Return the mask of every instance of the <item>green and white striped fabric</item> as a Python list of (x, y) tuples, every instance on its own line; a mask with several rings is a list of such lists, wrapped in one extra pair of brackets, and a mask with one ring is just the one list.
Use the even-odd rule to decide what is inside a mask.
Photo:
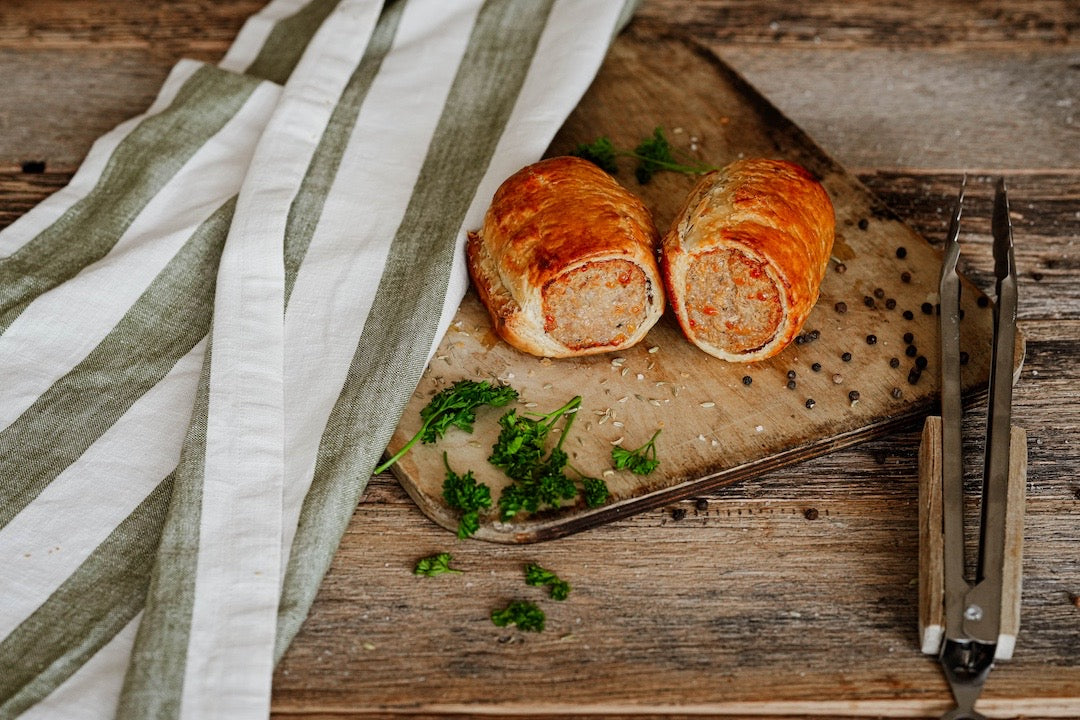
[(275, 0), (248, 22), (218, 67), (183, 60), (175, 67), (150, 109), (98, 140), (70, 184), (0, 233), (0, 718), (266, 718), (272, 670), (303, 620), (374, 465), (467, 286), (462, 252), (465, 230), (478, 226), (495, 187), (512, 171), (538, 158), (595, 75), (612, 36), (632, 10), (627, 0)]

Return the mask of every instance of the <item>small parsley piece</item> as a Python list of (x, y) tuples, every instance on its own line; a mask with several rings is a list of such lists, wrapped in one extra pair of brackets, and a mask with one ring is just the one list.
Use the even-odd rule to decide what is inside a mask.
[(446, 473), (443, 485), (443, 496), (448, 505), (463, 512), (458, 524), (457, 535), (460, 540), (470, 537), (479, 529), (479, 511), (489, 509), (492, 505), (490, 489), (487, 485), (477, 482), (471, 470), (462, 475), (455, 473), (449, 465), (447, 453), (443, 452), (443, 456)]
[(432, 577), (446, 573), (460, 573), (463, 571), (450, 567), (450, 563), (453, 559), (451, 553), (443, 552), (423, 558), (422, 558), (415, 563), (414, 574), (428, 577)]
[(703, 173), (718, 169), (717, 167), (704, 164), (683, 162), (675, 157), (674, 150), (665, 134), (662, 126), (657, 126), (651, 135), (645, 138), (632, 150), (616, 148), (608, 137), (603, 136), (590, 143), (579, 144), (570, 154), (590, 161), (611, 174), (615, 174), (617, 170), (616, 157), (621, 156), (631, 157), (639, 161), (634, 173), (640, 184), (647, 184), (657, 171), (669, 171), (692, 175)]
[[(521, 511), (534, 512), (544, 505), (558, 505), (562, 500), (575, 498), (578, 492), (575, 483), (563, 473), (569, 458), (561, 448), (583, 398), (576, 396), (559, 408), (545, 415), (519, 415), (512, 409), (500, 418), (499, 423), (502, 428), (489, 457), (491, 463), (505, 472), (514, 482), (503, 489), (499, 499), (500, 515), (503, 521), (510, 520)], [(559, 441), (545, 458), (547, 438), (559, 420), (566, 417)]]
[(603, 136), (590, 143), (580, 143), (569, 154), (585, 159), (593, 163), (610, 174), (615, 174), (618, 169), (616, 158), (617, 153), (610, 138)]
[(536, 604), (529, 601), (516, 600), (509, 603), (506, 608), (491, 611), (491, 620), (497, 627), (505, 627), (511, 624), (516, 625), (519, 630), (526, 631), (540, 632), (544, 629), (546, 617), (543, 611)]
[(555, 573), (536, 564), (531, 563), (525, 566), (525, 580), (527, 585), (534, 586), (549, 586), (550, 596), (555, 600), (561, 601), (566, 599), (571, 589), (569, 583), (560, 579)]
[(617, 446), (613, 448), (611, 453), (615, 469), (626, 470), (638, 475), (647, 475), (654, 471), (659, 464), (655, 443), (657, 437), (662, 430), (658, 428), (648, 442), (636, 449), (630, 450)]
[(476, 408), (485, 405), (496, 407), (504, 406), (518, 397), (517, 391), (508, 386), (481, 381), (461, 380), (433, 396), (428, 405), (420, 411), (422, 425), (416, 434), (401, 449), (385, 462), (374, 469), (372, 473), (377, 474), (387, 469), (403, 456), (418, 442), (428, 444), (433, 443), (443, 436), (449, 427), (454, 426), (471, 433), (472, 425), (476, 418)]
[(601, 506), (607, 502), (610, 494), (609, 488), (604, 480), (592, 477), (583, 477), (583, 493), (586, 505), (591, 508), (595, 508)]

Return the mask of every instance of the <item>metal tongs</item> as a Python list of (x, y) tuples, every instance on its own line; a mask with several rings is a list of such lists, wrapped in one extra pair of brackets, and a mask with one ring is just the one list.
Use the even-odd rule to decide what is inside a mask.
[[(964, 191), (962, 184), (945, 242), (940, 287), (941, 449), (941, 516), (942, 520), (944, 633), (938, 657), (957, 705), (942, 720), (983, 719), (973, 708), (997, 656), (1003, 657), (997, 645), (1002, 634), (1002, 607), (1015, 597), (1018, 625), (1019, 571), (1006, 572), (1006, 554), (1020, 555), (1016, 544), (1006, 549), (1010, 494), (1010, 473), (1016, 475), (1015, 458), (1010, 462), (1010, 450), (1015, 441), (1011, 418), (1014, 350), (1016, 339), (1017, 286), (1012, 235), (1004, 179), (997, 182), (992, 223), (997, 298), (993, 319), (993, 343), (989, 387), (978, 555), (974, 581), (966, 579), (965, 562), (961, 380), (960, 371), (960, 280), (956, 270), (960, 250), (958, 238)], [(1004, 635), (1009, 643), (1015, 639), (1015, 628)], [(1012, 656), (1010, 644), (1004, 656)], [(1021, 495), (1019, 513), (1023, 512)]]

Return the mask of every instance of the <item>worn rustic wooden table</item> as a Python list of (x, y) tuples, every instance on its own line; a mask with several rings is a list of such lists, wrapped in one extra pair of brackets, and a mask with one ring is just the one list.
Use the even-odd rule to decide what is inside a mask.
[[(689, 500), (550, 543), (517, 547), (458, 541), (422, 516), (389, 475), (372, 479), (306, 624), (276, 671), (273, 704), (276, 718), (355, 718), (385, 715), (445, 716), (936, 716), (952, 704), (936, 662), (919, 654), (917, 634), (916, 427)], [(1073, 0), (999, 0), (995, 2), (850, 0), (800, 4), (759, 0), (645, 0), (634, 22), (650, 30), (692, 36), (719, 54), (928, 239), (940, 242), (958, 179), (965, 172), (977, 182), (967, 209), (963, 270), (983, 289), (992, 290), (987, 177), (1003, 173), (1010, 185), (1020, 282), (1020, 327), (1027, 337), (1027, 359), (1014, 395), (1015, 421), (1029, 432), (1029, 465), (1022, 623), (1015, 659), (994, 669), (979, 707), (991, 717), (1080, 717), (1080, 479), (1080, 282), (1080, 6)], [(181, 56), (218, 60), (242, 22), (264, 0), (1, 0), (0, 19), (0, 228), (67, 182), (95, 137), (147, 106), (171, 65)], [(495, 628), (488, 611), (523, 593), (521, 566), (529, 560), (557, 569), (575, 588), (566, 603), (547, 602), (548, 629), (540, 635)], [(410, 574), (415, 558), (450, 549), (466, 574), (424, 580)]]

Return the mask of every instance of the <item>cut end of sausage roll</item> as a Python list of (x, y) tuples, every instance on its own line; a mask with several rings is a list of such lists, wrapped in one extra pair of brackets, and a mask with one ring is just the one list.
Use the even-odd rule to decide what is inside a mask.
[(816, 301), (833, 244), (835, 223), (831, 201), (822, 186), (798, 165), (778, 160), (748, 159), (704, 177), (694, 189), (664, 240), (664, 273), (670, 302), (686, 337), (705, 352), (725, 360), (743, 362), (761, 361), (782, 351), (800, 331)]
[(569, 357), (624, 349), (640, 341), (663, 313), (664, 301), (661, 277), (655, 254), (659, 236), (645, 206), (601, 169), (580, 158), (562, 157), (545, 160), (522, 169), (506, 180), (495, 194), (481, 230), (470, 234), (466, 247), (469, 271), (482, 302), (488, 310), (497, 333), (512, 346), (531, 354), (549, 357)]

